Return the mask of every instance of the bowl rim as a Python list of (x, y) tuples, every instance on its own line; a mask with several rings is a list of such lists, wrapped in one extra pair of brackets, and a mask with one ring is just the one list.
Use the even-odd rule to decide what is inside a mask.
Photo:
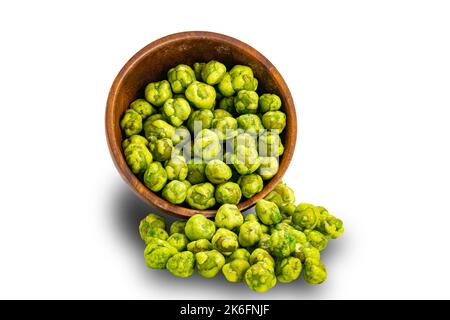
[(187, 31), (172, 34), (162, 37), (150, 43), (141, 49), (131, 57), (121, 69), (115, 78), (109, 92), (106, 105), (105, 118), (105, 128), (108, 147), (115, 166), (121, 176), (125, 181), (138, 196), (152, 206), (170, 215), (179, 217), (186, 218), (199, 213), (209, 217), (213, 217), (217, 210), (215, 209), (203, 210), (194, 209), (173, 204), (158, 195), (147, 188), (131, 171), (125, 161), (121, 147), (122, 141), (118, 141), (114, 133), (114, 127), (120, 124), (115, 123), (113, 115), (119, 88), (127, 74), (142, 59), (152, 51), (175, 42), (188, 39), (208, 39), (218, 41), (237, 48), (243, 51), (264, 66), (273, 76), (286, 105), (285, 108), (290, 111), (286, 118), (291, 134), (286, 145), (283, 140), (285, 151), (281, 159), (279, 169), (276, 175), (265, 184), (262, 191), (250, 198), (238, 204), (238, 208), (242, 211), (246, 210), (255, 205), (257, 201), (263, 199), (280, 182), (292, 159), (296, 145), (297, 135), (297, 119), (295, 107), (292, 96), (288, 87), (282, 76), (273, 64), (263, 55), (258, 51), (249, 45), (235, 38), (223, 34), (207, 31)]

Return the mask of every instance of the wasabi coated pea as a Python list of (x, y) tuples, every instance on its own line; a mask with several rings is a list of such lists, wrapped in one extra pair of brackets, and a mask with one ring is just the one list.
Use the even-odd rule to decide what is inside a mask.
[(264, 127), (268, 130), (274, 131), (279, 134), (283, 131), (286, 125), (286, 114), (280, 111), (270, 111), (265, 113), (262, 117), (262, 123)]
[(289, 232), (283, 231), (276, 231), (271, 234), (270, 252), (277, 258), (282, 258), (290, 256), (294, 252), (295, 248), (295, 239)]
[(214, 118), (214, 113), (210, 110), (203, 109), (201, 110), (197, 110), (191, 113), (191, 114), (188, 119), (187, 126), (191, 133), (195, 134), (202, 130), (203, 129), (210, 129), (212, 126), (212, 122)]
[(159, 139), (166, 138), (171, 138), (175, 133), (175, 128), (171, 125), (165, 121), (161, 119), (158, 119), (151, 122), (146, 121), (144, 128), (146, 138), (149, 140)]
[(188, 101), (194, 105), (199, 109), (212, 109), (214, 106), (216, 98), (216, 93), (215, 88), (207, 84), (196, 81), (188, 86), (185, 92), (185, 95)]
[(305, 262), (304, 267), (304, 279), (309, 283), (314, 285), (323, 283), (326, 279), (327, 275), (327, 272), (325, 266), (320, 260), (308, 258)]
[(275, 262), (271, 255), (270, 256), (269, 252), (261, 248), (256, 248), (251, 254), (249, 260), (250, 264), (253, 265), (262, 262), (272, 267), (272, 269), (275, 265)]
[(231, 255), (239, 246), (238, 240), (238, 236), (233, 232), (227, 229), (223, 228), (219, 228), (214, 235), (211, 242), (213, 246), (213, 248), (221, 253), (226, 256)]
[(187, 250), (186, 249), (187, 245), (189, 241), (185, 235), (181, 233), (175, 233), (168, 237), (167, 242), (172, 246), (178, 250), (179, 252)]
[(173, 222), (170, 227), (169, 234), (172, 235), (176, 233), (179, 233), (184, 234), (185, 231), (184, 231), (186, 223), (186, 221), (183, 221), (179, 220)]
[(204, 210), (210, 208), (214, 206), (216, 202), (214, 195), (215, 190), (213, 185), (209, 182), (193, 185), (188, 189), (186, 200), (190, 207), (195, 209)]
[(182, 126), (176, 128), (174, 133), (171, 138), (173, 144), (177, 146), (177, 147), (181, 147), (191, 142), (191, 133), (186, 127)]
[(122, 147), (124, 151), (130, 144), (140, 144), (146, 146), (148, 146), (148, 141), (145, 137), (138, 135), (133, 135), (126, 139), (122, 142)]
[(222, 161), (218, 159), (214, 159), (207, 163), (205, 170), (205, 174), (208, 180), (212, 183), (216, 184), (220, 184), (225, 182), (231, 178), (232, 174), (230, 167), (227, 165)]
[(147, 244), (144, 252), (144, 256), (146, 261), (147, 266), (153, 269), (165, 269), (168, 259), (179, 252), (166, 241), (155, 238), (151, 238)]
[(188, 238), (192, 241), (203, 239), (211, 240), (216, 230), (214, 222), (208, 219), (201, 214), (196, 214), (191, 217), (188, 220), (185, 227), (185, 233)]
[(241, 282), (244, 278), (246, 271), (250, 268), (250, 264), (246, 260), (240, 259), (235, 259), (230, 262), (224, 265), (222, 269), (222, 271), (226, 279), (230, 282)]
[(149, 213), (145, 218), (140, 221), (139, 228), (139, 232), (142, 240), (145, 240), (149, 235), (150, 230), (156, 228), (165, 230), (165, 222), (164, 218), (154, 213)]
[(167, 181), (167, 175), (166, 171), (160, 162), (152, 162), (148, 167), (144, 175), (143, 179), (144, 183), (151, 191), (156, 192), (160, 191), (165, 185)]
[(183, 203), (186, 198), (188, 187), (186, 184), (178, 180), (174, 180), (167, 183), (162, 192), (162, 197), (165, 199), (169, 202), (175, 204), (179, 204)]
[[(237, 91), (244, 90), (256, 91), (258, 84), (257, 78), (254, 78), (253, 72), (251, 68), (247, 66), (239, 65), (235, 65), (229, 72), (231, 83), (233, 90), (237, 92)], [(223, 80), (224, 82), (225, 76)]]
[(222, 184), (221, 184), (216, 187), (215, 195), (216, 201), (220, 204), (230, 204), (235, 205), (239, 204), (240, 200), (242, 196), (241, 190), (238, 184), (234, 182), (226, 182)]
[(203, 81), (210, 85), (215, 85), (219, 83), (223, 78), (226, 72), (226, 68), (225, 65), (217, 61), (213, 60), (207, 63), (203, 67), (201, 71), (201, 74)]
[(249, 221), (259, 222), (259, 220), (256, 214), (250, 213), (245, 216), (245, 220), (246, 222)]
[(260, 157), (260, 165), (258, 169), (258, 173), (262, 178), (264, 180), (268, 180), (275, 176), (279, 169), (279, 163), (277, 158), (273, 157)]
[(247, 147), (244, 145), (237, 145), (236, 153), (232, 156), (231, 160), (234, 167), (237, 172), (241, 175), (248, 175), (253, 173), (260, 167), (261, 163), (260, 158), (256, 149), (252, 147)]
[(239, 227), (243, 224), (244, 220), (242, 213), (239, 210), (236, 205), (230, 204), (223, 204), (217, 211), (215, 218), (215, 225), (219, 228), (225, 228), (229, 230), (232, 230)]
[(245, 274), (245, 280), (249, 288), (257, 292), (264, 292), (270, 289), (276, 285), (276, 278), (273, 267), (266, 264), (267, 263), (260, 262), (253, 265), (249, 268)]
[(320, 251), (318, 250), (307, 242), (305, 243), (296, 243), (295, 245), (295, 249), (293, 253), (293, 256), (299, 259), (303, 263), (309, 258), (311, 259), (320, 260)]
[(201, 73), (203, 69), (206, 64), (207, 63), (203, 63), (197, 62), (193, 64), (193, 68), (195, 75), (196, 79), (201, 79)]
[(170, 159), (173, 149), (173, 144), (171, 140), (167, 138), (163, 138), (149, 143), (149, 148), (152, 154), (154, 159), (157, 161), (165, 161), (169, 159)]
[(173, 126), (178, 127), (182, 125), (185, 120), (187, 120), (191, 112), (191, 108), (187, 100), (183, 98), (178, 98), (174, 99), (167, 99), (162, 108), (162, 113), (169, 121)]
[(156, 238), (162, 240), (167, 240), (169, 236), (165, 229), (157, 228), (150, 228), (147, 233), (147, 238), (144, 240), (146, 244), (150, 241), (152, 241), (152, 238)]
[(230, 74), (229, 73), (225, 73), (222, 79), (218, 85), (217, 88), (220, 93), (225, 97), (230, 97), (234, 95), (236, 91), (235, 91), (233, 87), (232, 78)]
[(136, 143), (130, 143), (124, 151), (126, 161), (133, 173), (137, 174), (141, 174), (145, 172), (153, 160), (153, 156), (152, 155), (145, 145)]
[(261, 227), (259, 223), (254, 221), (247, 221), (249, 222), (245, 222), (240, 226), (239, 233), (239, 242), (241, 246), (246, 247), (252, 246), (258, 243), (262, 234)]
[(234, 106), (234, 97), (230, 96), (231, 97), (225, 97), (220, 100), (218, 106), (219, 109), (217, 110), (224, 110), (226, 111), (233, 116), (234, 116), (237, 114), (236, 110)]
[(239, 186), (240, 185), (242, 193), (246, 198), (250, 198), (256, 194), (262, 191), (263, 187), (263, 183), (262, 179), (259, 175), (253, 174), (249, 174), (251, 175), (245, 175), (240, 177), (238, 181)]
[(300, 275), (302, 269), (302, 265), (301, 261), (297, 258), (293, 257), (287, 257), (277, 262), (275, 270), (276, 272), (277, 280), (284, 283), (289, 283), (297, 279)]
[(196, 81), (196, 77), (193, 69), (187, 65), (183, 64), (180, 64), (175, 67), (169, 70), (167, 76), (171, 86), (173, 93), (183, 93), (186, 89), (192, 82)]
[(327, 247), (328, 243), (328, 238), (324, 235), (318, 231), (314, 230), (307, 230), (305, 232), (307, 239), (308, 242), (314, 247), (320, 251), (324, 250)]
[(186, 278), (192, 275), (194, 271), (195, 262), (195, 258), (193, 253), (188, 251), (184, 251), (176, 254), (171, 257), (167, 262), (167, 269), (175, 276), (179, 277)]
[(282, 104), (281, 100), (278, 95), (272, 94), (264, 94), (260, 96), (259, 101), (259, 108), (261, 113), (265, 113), (271, 111), (276, 111), (280, 109)]
[(324, 235), (328, 236), (332, 239), (336, 239), (344, 233), (344, 228), (342, 220), (341, 220), (330, 214), (325, 208), (321, 207), (317, 207), (320, 212), (320, 220), (317, 226), (317, 230), (324, 234)]
[[(213, 120), (212, 125), (212, 127), (217, 134), (220, 140), (223, 141), (230, 139), (231, 139), (236, 136), (237, 132), (237, 120), (231, 117), (227, 116), (222, 118), (217, 119), (217, 118)], [(220, 110), (222, 109), (218, 109), (216, 110)]]
[(143, 120), (147, 118), (149, 116), (157, 112), (156, 111), (156, 110), (150, 103), (143, 99), (137, 99), (130, 104), (129, 108), (135, 111), (141, 116)]
[(259, 219), (261, 220), (261, 222), (267, 225), (271, 225), (279, 223), (281, 220), (281, 215), (279, 209), (275, 203), (265, 200), (259, 200), (256, 204), (255, 210)]
[(311, 204), (305, 203), (300, 203), (296, 208), (292, 217), (292, 223), (301, 229), (308, 229), (312, 230), (316, 227), (320, 220), (320, 214), (319, 209), (315, 206)]
[(258, 151), (261, 156), (277, 157), (282, 155), (284, 152), (284, 147), (281, 141), (280, 137), (277, 133), (270, 131), (264, 131), (260, 136), (258, 142)]
[(280, 210), (281, 213), (283, 217), (283, 218), (287, 219), (286, 218), (292, 219), (291, 218), (295, 211), (296, 206), (293, 204), (288, 204), (286, 205), (281, 207)]
[(212, 278), (216, 276), (219, 271), (221, 270), (225, 263), (225, 259), (221, 253), (216, 250), (212, 250), (210, 251), (203, 251), (195, 254), (195, 258), (197, 263), (197, 269), (198, 273), (204, 277), (208, 278)]
[(145, 89), (145, 96), (146, 100), (150, 102), (153, 106), (161, 107), (164, 103), (168, 99), (172, 98), (172, 92), (170, 83), (166, 80), (163, 80), (159, 82), (154, 82), (147, 85)]
[(200, 239), (190, 242), (187, 246), (187, 250), (195, 254), (199, 252), (212, 250), (212, 245), (209, 240), (205, 239)]
[(190, 160), (187, 164), (188, 168), (187, 180), (192, 184), (197, 184), (201, 183), (206, 182), (206, 177), (205, 173), (206, 163), (201, 160), (195, 158)]
[(223, 109), (218, 108), (213, 111), (214, 119), (223, 119), (227, 117), (230, 117), (234, 119), (232, 115), (227, 111)]
[(204, 129), (199, 132), (195, 138), (193, 147), (194, 155), (199, 158), (208, 161), (221, 157), (221, 152), (222, 150), (219, 138), (215, 132), (208, 129)]
[(250, 255), (250, 254), (247, 249), (243, 248), (239, 248), (235, 250), (229, 258), (229, 261), (240, 259), (247, 261), (249, 261)]
[(257, 247), (263, 249), (267, 251), (270, 251), (271, 236), (269, 234), (265, 233), (264, 232), (261, 236), (260, 240), (258, 243)]
[(137, 134), (141, 132), (143, 127), (142, 117), (139, 113), (132, 109), (128, 109), (124, 114), (120, 123), (120, 125), (123, 131), (127, 137)]
[(285, 206), (292, 205), (295, 203), (295, 196), (293, 190), (287, 186), (284, 182), (280, 182), (264, 199), (275, 203), (282, 211)]
[(243, 130), (246, 134), (247, 133), (254, 135), (258, 135), (264, 131), (264, 127), (262, 123), (260, 118), (257, 115), (253, 114), (243, 114), (236, 119), (237, 121), (238, 128)]
[(234, 100), (234, 104), (236, 111), (240, 114), (256, 114), (258, 111), (258, 102), (259, 98), (257, 93), (253, 91), (252, 91), (243, 90), (239, 91)]
[(167, 178), (170, 180), (178, 180), (183, 181), (186, 179), (188, 172), (188, 166), (183, 156), (173, 155), (166, 163), (165, 169), (166, 169), (167, 174)]

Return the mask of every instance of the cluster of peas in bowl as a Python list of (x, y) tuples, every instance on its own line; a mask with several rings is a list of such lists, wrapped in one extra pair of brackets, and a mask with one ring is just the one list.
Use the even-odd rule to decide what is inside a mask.
[(223, 204), (239, 205), (242, 197), (249, 199), (261, 191), (265, 182), (275, 176), (279, 169), (279, 158), (285, 150), (280, 135), (286, 127), (286, 114), (280, 110), (282, 103), (280, 97), (274, 94), (266, 93), (259, 96), (257, 92), (258, 81), (254, 76), (251, 68), (243, 65), (235, 65), (228, 71), (224, 64), (214, 60), (207, 63), (195, 63), (192, 67), (184, 64), (178, 65), (168, 71), (166, 80), (148, 84), (145, 89), (145, 99), (140, 98), (132, 102), (120, 121), (120, 125), (125, 138), (122, 143), (125, 159), (132, 172), (153, 192), (157, 192), (170, 203), (181, 205), (186, 204), (193, 209), (204, 210)]
[(179, 220), (172, 223), (168, 234), (164, 218), (151, 212), (139, 225), (139, 232), (146, 245), (144, 256), (148, 267), (155, 269), (166, 269), (175, 276), (185, 278), (191, 276), (195, 269), (202, 277), (213, 278), (221, 271), (229, 282), (245, 282), (251, 290), (264, 292), (275, 286), (277, 282), (288, 283), (298, 279), (303, 271), (303, 277), (309, 284), (319, 284), (325, 281), (327, 274), (326, 269), (321, 259), (320, 252), (325, 249), (330, 239), (337, 239), (344, 231), (343, 222), (328, 212), (325, 208), (305, 203), (296, 206), (293, 191), (282, 182), (265, 198), (257, 202), (255, 208), (256, 214), (248, 214), (244, 217), (235, 204), (224, 204), (219, 208), (213, 221), (200, 214), (194, 215), (187, 220)]

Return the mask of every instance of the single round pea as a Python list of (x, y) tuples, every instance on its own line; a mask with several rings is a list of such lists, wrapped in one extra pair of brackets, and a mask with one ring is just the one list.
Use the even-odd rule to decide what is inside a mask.
[(282, 103), (280, 97), (275, 94), (266, 94), (268, 93), (261, 95), (259, 99), (259, 108), (261, 113), (265, 113), (271, 111), (276, 111), (280, 109)]
[(209, 251), (203, 251), (195, 254), (195, 258), (197, 263), (197, 270), (200, 275), (207, 278), (211, 278), (215, 277), (220, 270), (221, 270), (225, 263), (225, 259), (221, 253), (216, 250)]
[(287, 257), (293, 253), (295, 249), (295, 239), (289, 232), (283, 231), (279, 231), (277, 230), (271, 234), (271, 239), (270, 250), (273, 255), (278, 258), (282, 258)]
[(225, 97), (230, 97), (234, 95), (236, 91), (235, 90), (233, 87), (233, 84), (231, 75), (229, 73), (225, 73), (223, 77), (217, 87), (218, 91)]
[(272, 267), (273, 269), (275, 266), (275, 262), (273, 258), (268, 251), (265, 250), (261, 248), (256, 248), (251, 254), (249, 260), (249, 261), (251, 265), (262, 262)]
[(263, 200), (259, 200), (256, 204), (255, 210), (258, 217), (261, 221), (263, 223), (267, 225), (273, 225), (279, 223), (281, 220), (281, 215), (279, 209), (275, 203), (265, 200), (261, 199)]
[(263, 187), (263, 183), (262, 179), (259, 175), (253, 174), (249, 174), (251, 175), (245, 175), (240, 177), (238, 181), (239, 186), (240, 185), (242, 193), (246, 198), (250, 198), (256, 194), (262, 191)]
[(267, 251), (270, 251), (270, 245), (271, 237), (269, 234), (265, 233), (263, 233), (258, 243), (257, 247), (263, 249)]
[(171, 88), (169, 81), (165, 80), (161, 80), (163, 81), (155, 82), (151, 83), (146, 86), (145, 91), (145, 96), (146, 100), (150, 102), (152, 104), (158, 107), (162, 106), (166, 100), (171, 98), (172, 97), (172, 93)]
[(146, 125), (144, 126), (144, 130), (146, 138), (149, 140), (159, 139), (166, 138), (171, 138), (175, 133), (175, 128), (164, 120), (160, 119), (158, 119), (151, 122), (146, 121)]
[(176, 233), (179, 233), (184, 234), (185, 224), (186, 226), (186, 221), (179, 220), (175, 221), (171, 224), (169, 232), (171, 236), (172, 235)]
[(154, 213), (149, 213), (145, 218), (140, 221), (139, 228), (139, 232), (142, 240), (145, 240), (149, 235), (150, 229), (158, 228), (159, 229), (165, 229), (165, 219), (161, 216), (158, 215)]
[(120, 123), (120, 125), (123, 131), (127, 137), (137, 134), (141, 132), (143, 127), (143, 123), (141, 115), (133, 109), (129, 109), (125, 111), (125, 112)]
[(246, 271), (250, 268), (250, 264), (246, 260), (240, 259), (235, 259), (230, 262), (224, 265), (222, 269), (222, 271), (226, 279), (230, 282), (241, 282), (244, 278)]
[(195, 75), (196, 79), (201, 79), (201, 73), (203, 69), (206, 64), (206, 63), (201, 62), (197, 62), (193, 64), (193, 68)]
[(166, 241), (155, 238), (150, 238), (147, 244), (144, 252), (144, 256), (146, 261), (147, 266), (153, 269), (165, 269), (168, 260), (174, 255), (179, 252)]
[(122, 142), (122, 147), (124, 151), (130, 144), (140, 144), (146, 146), (148, 146), (148, 141), (145, 137), (138, 135), (133, 135), (129, 137)]
[(176, 254), (169, 258), (167, 262), (167, 267), (168, 271), (172, 273), (175, 276), (179, 277), (186, 278), (192, 275), (194, 271), (195, 262), (195, 258), (193, 253), (188, 251), (183, 251), (185, 252), (180, 252)]
[(320, 260), (320, 251), (307, 242), (305, 243), (301, 243), (297, 242), (295, 245), (295, 249), (293, 253), (293, 256), (299, 259), (303, 263), (309, 258), (317, 260)]
[(193, 69), (187, 65), (183, 64), (180, 64), (175, 67), (169, 70), (167, 76), (171, 86), (173, 93), (183, 93), (190, 84), (196, 80), (196, 77)]
[(210, 129), (212, 126), (212, 122), (214, 118), (214, 113), (210, 110), (204, 109), (200, 109), (202, 110), (197, 110), (192, 112), (188, 119), (187, 124), (187, 126), (191, 133), (195, 134), (199, 132), (204, 129)]
[(187, 120), (191, 112), (191, 108), (187, 100), (183, 98), (177, 98), (175, 99), (168, 99), (164, 104), (162, 109), (162, 113), (169, 121), (173, 126), (178, 127), (182, 125), (185, 120)]
[(190, 242), (187, 246), (187, 250), (195, 254), (199, 252), (212, 250), (212, 245), (209, 240), (205, 239), (200, 239)]
[(169, 236), (165, 229), (158, 228), (150, 228), (147, 233), (147, 237), (144, 240), (147, 245), (150, 242), (148, 241), (152, 241), (152, 238), (156, 238), (162, 240), (167, 240)]
[(213, 60), (210, 60), (202, 69), (201, 74), (203, 81), (210, 85), (215, 85), (219, 83), (222, 79), (224, 76), (226, 72), (226, 66), (223, 64), (217, 61)]
[(234, 99), (234, 104), (236, 111), (240, 114), (256, 114), (258, 111), (258, 102), (259, 98), (257, 93), (253, 91), (244, 90), (240, 90)]
[[(214, 119), (212, 123), (212, 127), (217, 134), (220, 140), (223, 141), (234, 138), (237, 134), (237, 120), (231, 117), (227, 116), (227, 117), (216, 119)], [(218, 109), (216, 110), (220, 110), (222, 109)]]
[(171, 203), (176, 204), (180, 204), (184, 202), (186, 198), (188, 187), (182, 182), (178, 180), (173, 180), (168, 183), (164, 188), (162, 192), (162, 197)]
[(244, 247), (248, 247), (257, 244), (260, 239), (262, 233), (261, 230), (260, 224), (257, 222), (251, 221), (247, 221), (249, 222), (245, 222), (240, 226), (239, 231), (239, 241), (240, 245)]
[(125, 159), (133, 173), (137, 174), (141, 174), (145, 172), (153, 160), (153, 156), (152, 155), (145, 145), (138, 143), (130, 143), (124, 151)]
[(129, 108), (137, 112), (141, 116), (143, 120), (147, 118), (149, 116), (156, 113), (157, 111), (150, 103), (143, 99), (136, 99), (130, 104)]
[(233, 117), (229, 111), (222, 109), (218, 108), (213, 111), (214, 119), (223, 119), (227, 117)]
[(262, 117), (262, 123), (264, 127), (268, 130), (274, 131), (279, 134), (283, 131), (286, 126), (286, 115), (284, 112), (278, 111), (270, 111), (265, 113)]
[(292, 217), (292, 223), (301, 229), (314, 229), (320, 221), (320, 213), (317, 207), (311, 204), (305, 203), (300, 203), (296, 208)]
[(245, 280), (249, 288), (257, 292), (264, 292), (270, 289), (276, 285), (276, 278), (273, 267), (268, 265), (264, 262), (260, 262), (253, 265), (246, 271), (245, 276)]
[(195, 105), (199, 109), (212, 109), (214, 106), (216, 98), (216, 93), (215, 88), (207, 84), (196, 81), (188, 86), (185, 92), (185, 95), (188, 101)]
[(165, 167), (167, 174), (168, 179), (171, 180), (176, 180), (183, 181), (186, 179), (188, 172), (188, 166), (183, 156), (174, 155), (166, 162)]
[(181, 233), (173, 233), (166, 241), (180, 252), (186, 250), (187, 245), (189, 241), (185, 235)]
[(204, 210), (212, 207), (215, 205), (216, 201), (214, 197), (215, 187), (210, 183), (209, 182), (193, 185), (188, 189), (186, 200), (190, 207), (195, 209)]
[(268, 180), (275, 176), (279, 169), (279, 163), (277, 158), (275, 157), (260, 157), (260, 166), (258, 169), (258, 173), (262, 178), (264, 180)]
[(208, 129), (204, 129), (199, 132), (195, 138), (193, 147), (194, 155), (199, 158), (208, 161), (222, 157), (221, 156), (221, 152), (222, 150), (219, 138), (215, 132)]
[(229, 261), (240, 259), (247, 261), (249, 261), (250, 255), (249, 251), (247, 249), (243, 248), (239, 248), (235, 250), (229, 258)]
[(211, 241), (214, 249), (227, 256), (231, 255), (239, 246), (238, 240), (238, 236), (233, 232), (225, 228), (218, 228)]
[(254, 114), (244, 114), (242, 115), (241, 115), (236, 119), (237, 123), (239, 129), (241, 129), (246, 133), (248, 133), (254, 135), (258, 135), (264, 131), (264, 127), (259, 116), (258, 116)]
[(276, 270), (277, 280), (284, 283), (289, 283), (297, 279), (300, 275), (302, 268), (301, 261), (297, 258), (293, 257), (287, 257), (277, 262), (275, 270)]
[(219, 228), (225, 228), (229, 230), (232, 230), (239, 227), (243, 224), (244, 220), (242, 213), (239, 210), (236, 205), (230, 204), (223, 204), (217, 211), (215, 218), (215, 225)]
[(151, 191), (156, 192), (160, 191), (165, 185), (167, 181), (167, 173), (166, 171), (160, 162), (155, 161), (150, 164), (147, 169), (144, 175), (143, 179), (144, 183)]
[(245, 90), (256, 91), (258, 84), (257, 80), (254, 76), (252, 69), (250, 67), (241, 65), (235, 65), (229, 72), (233, 89), (235, 91)]
[(327, 272), (324, 264), (319, 260), (315, 259), (307, 258), (304, 265), (304, 279), (309, 283), (314, 285), (323, 283), (326, 279), (327, 275)]
[(196, 214), (191, 217), (188, 220), (185, 227), (185, 233), (188, 238), (192, 241), (203, 239), (211, 240), (216, 230), (214, 222), (208, 219), (201, 214)]
[(224, 110), (226, 111), (233, 116), (234, 116), (237, 114), (236, 110), (234, 106), (234, 97), (230, 96), (226, 96), (220, 100), (218, 105), (217, 108), (221, 109), (219, 110)]
[(171, 157), (173, 150), (173, 144), (171, 140), (167, 138), (162, 138), (164, 139), (160, 139), (150, 142), (149, 144), (149, 148), (152, 154), (154, 159), (157, 161), (165, 161), (171, 158)]
[(227, 165), (222, 161), (218, 159), (215, 159), (208, 162), (205, 169), (205, 174), (207, 178), (211, 183), (216, 184), (220, 184), (225, 182), (231, 178), (232, 174), (230, 167)]
[(206, 163), (201, 160), (195, 158), (190, 160), (187, 164), (188, 168), (187, 179), (191, 184), (197, 184), (201, 183), (206, 182), (207, 179), (205, 173)]
[(221, 184), (216, 187), (215, 196), (216, 199), (219, 204), (231, 204), (235, 205), (239, 204), (242, 194), (241, 190), (238, 184), (234, 182), (226, 182), (222, 184)]
[(261, 156), (277, 157), (282, 155), (284, 152), (284, 147), (281, 141), (280, 137), (277, 133), (270, 131), (265, 131), (259, 136), (258, 143), (258, 151)]
[(324, 250), (327, 247), (328, 243), (328, 238), (324, 235), (318, 231), (314, 230), (307, 230), (305, 232), (307, 240), (310, 244), (320, 251)]

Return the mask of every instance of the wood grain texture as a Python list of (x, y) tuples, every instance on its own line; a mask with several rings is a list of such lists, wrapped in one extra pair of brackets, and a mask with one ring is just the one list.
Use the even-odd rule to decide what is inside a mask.
[(255, 49), (236, 39), (221, 34), (201, 31), (192, 31), (173, 34), (159, 39), (149, 44), (134, 55), (125, 65), (116, 77), (110, 90), (107, 102), (105, 120), (107, 141), (112, 158), (117, 169), (122, 177), (137, 195), (150, 204), (171, 215), (186, 218), (200, 212), (208, 217), (213, 217), (217, 210), (196, 210), (172, 204), (151, 191), (131, 172), (125, 160), (121, 147), (122, 135), (119, 123), (122, 115), (133, 100), (144, 96), (143, 90), (148, 83), (165, 79), (167, 71), (178, 64), (182, 63), (191, 65), (195, 62), (206, 62), (213, 59), (223, 62), (228, 68), (234, 65), (239, 64), (250, 66), (259, 82), (258, 93), (274, 93), (280, 96), (282, 103), (282, 110), (287, 114), (287, 125), (281, 137), (285, 148), (284, 153), (280, 159), (279, 171), (270, 181), (266, 182), (263, 190), (253, 197), (242, 202), (238, 206), (241, 211), (249, 208), (265, 196), (278, 184), (288, 167), (293, 155), (296, 143), (297, 131), (297, 123), (295, 106), (290, 92), (281, 75), (271, 62)]

